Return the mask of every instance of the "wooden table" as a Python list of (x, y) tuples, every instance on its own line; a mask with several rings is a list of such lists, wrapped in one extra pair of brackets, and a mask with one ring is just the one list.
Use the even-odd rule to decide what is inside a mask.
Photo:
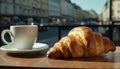
[[(10, 69), (13, 68), (19, 68), (17, 69), (22, 68), (120, 68), (120, 47), (115, 47), (118, 49), (114, 52), (111, 52), (104, 54), (103, 55), (91, 58), (84, 58), (68, 59), (51, 59), (47, 58), (45, 54), (43, 54), (43, 52), (35, 54), (30, 54), (28, 55), (24, 54), (20, 55), (22, 54), (10, 54), (0, 50), (0, 68), (1, 69), (1, 67), (4, 68)], [(44, 53), (46, 53), (45, 50)]]

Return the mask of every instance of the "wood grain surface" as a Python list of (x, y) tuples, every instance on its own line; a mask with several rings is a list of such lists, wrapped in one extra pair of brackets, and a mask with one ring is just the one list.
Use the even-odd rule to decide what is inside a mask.
[(51, 59), (47, 58), (45, 54), (47, 50), (45, 51), (40, 52), (36, 53), (32, 53), (20, 54), (13, 54), (5, 52), (0, 50), (0, 67), (8, 67), (8, 68), (12, 67), (16, 67), (18, 68), (22, 67), (33, 68), (120, 68), (120, 47), (118, 46), (117, 45), (116, 50), (117, 51), (113, 52), (106, 53), (96, 57), (87, 58), (83, 58), (67, 59)]

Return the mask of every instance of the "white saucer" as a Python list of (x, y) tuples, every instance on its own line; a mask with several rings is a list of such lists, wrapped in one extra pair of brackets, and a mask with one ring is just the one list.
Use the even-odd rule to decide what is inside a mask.
[(43, 43), (35, 43), (32, 49), (30, 50), (19, 50), (13, 47), (13, 45), (5, 45), (0, 47), (0, 50), (7, 51), (5, 52), (12, 53), (26, 53), (33, 52), (37, 52), (47, 49), (49, 46), (47, 44)]

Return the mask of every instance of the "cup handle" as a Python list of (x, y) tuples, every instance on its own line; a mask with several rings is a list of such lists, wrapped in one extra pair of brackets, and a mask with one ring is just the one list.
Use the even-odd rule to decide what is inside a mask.
[(4, 37), (7, 32), (12, 38), (13, 36), (13, 35), (11, 31), (9, 30), (3, 30), (2, 34), (1, 32), (1, 37), (2, 41), (6, 44), (12, 44), (13, 42), (14, 41), (10, 42), (6, 41), (5, 37)]

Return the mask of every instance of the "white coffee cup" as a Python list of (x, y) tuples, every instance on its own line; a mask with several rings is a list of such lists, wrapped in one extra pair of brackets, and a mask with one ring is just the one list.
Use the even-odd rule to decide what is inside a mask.
[[(38, 33), (38, 26), (36, 25), (13, 25), (15, 26), (10, 26), (10, 30), (6, 30), (8, 29), (2, 31), (1, 36), (3, 42), (8, 45), (13, 44), (14, 47), (19, 50), (25, 50), (32, 49), (33, 45), (36, 41)], [(11, 37), (12, 42), (8, 42), (5, 40), (5, 36), (6, 32), (7, 34), (8, 32)]]

